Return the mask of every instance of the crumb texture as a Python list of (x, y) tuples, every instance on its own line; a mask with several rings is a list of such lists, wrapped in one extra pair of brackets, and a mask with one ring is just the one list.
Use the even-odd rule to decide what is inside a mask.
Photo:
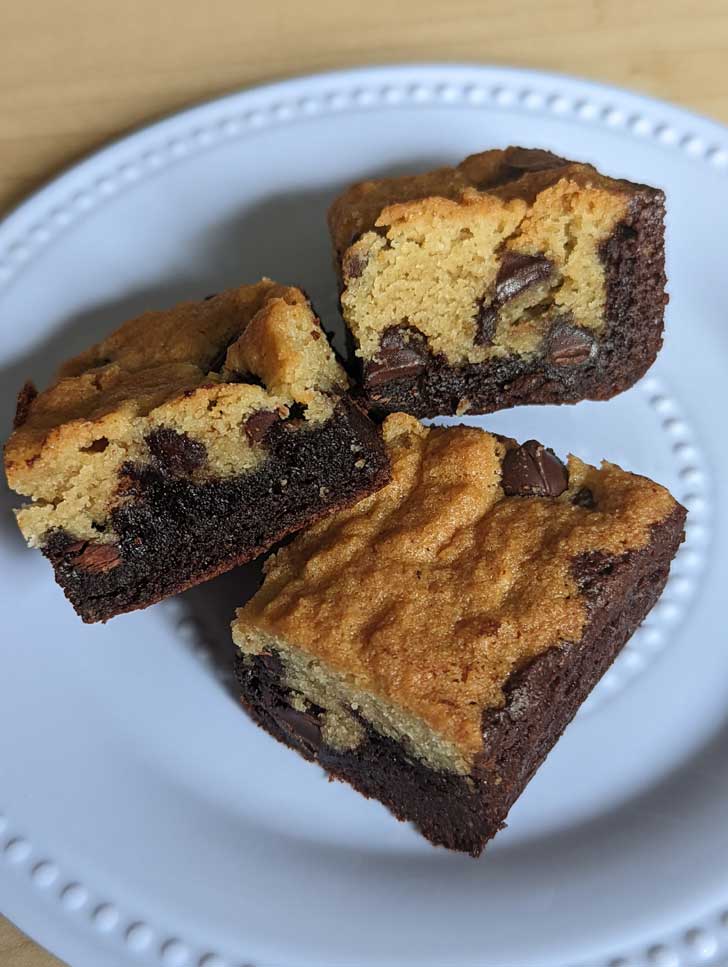
[(517, 445), (472, 427), (427, 428), (401, 413), (386, 419), (383, 436), (392, 462), (393, 479), (384, 489), (304, 533), (267, 562), (264, 587), (238, 614), (232, 633), (244, 654), (274, 651), (294, 669), (291, 686), (303, 694), (315, 687), (315, 701), (326, 707), (336, 678), (332, 707), (341, 710), (346, 698), (357, 708), (363, 692), (372, 697), (370, 715), (383, 734), (400, 740), (402, 735), (415, 736), (409, 752), (439, 767), (463, 773), (483, 747), (483, 711), (504, 706), (504, 688), (512, 673), (549, 650), (579, 640), (588, 618), (587, 603), (574, 572), (574, 561), (585, 554), (620, 555), (648, 546), (653, 527), (672, 513), (677, 505), (665, 488), (607, 463), (597, 470), (572, 457), (566, 473), (551, 452), (529, 442), (518, 459), (507, 458)]
[(232, 476), (199, 481), (189, 472), (200, 460), (200, 449), (181, 444), (174, 431), (160, 432), (152, 439), (155, 458), (150, 464), (127, 466), (123, 480), (131, 497), (111, 510), (110, 524), (115, 536), (113, 544), (78, 540), (63, 531), (54, 531), (42, 549), (53, 565), (55, 578), (84, 621), (103, 621), (123, 612), (142, 608), (254, 558), (295, 531), (370, 494), (389, 480), (389, 464), (378, 429), (346, 394), (337, 402), (332, 418), (307, 425), (297, 420), (261, 419), (254, 422), (255, 437), (265, 445), (266, 457), (255, 468)]
[(29, 544), (41, 546), (50, 532), (61, 530), (78, 539), (111, 542), (116, 536), (108, 521), (112, 510), (130, 498), (119, 483), (125, 466), (154, 464), (197, 481), (229, 477), (254, 468), (266, 457), (265, 448), (249, 420), (285, 419), (296, 403), (310, 426), (332, 416), (334, 396), (347, 388), (347, 381), (303, 292), (266, 280), (225, 292), (197, 303), (189, 302), (164, 311), (147, 312), (121, 326), (108, 337), (64, 365), (54, 385), (36, 396), (28, 385), (20, 395), (16, 428), (5, 449), (5, 468), (10, 487), (33, 499), (16, 516)]
[[(383, 336), (394, 327), (405, 327), (425, 337), (427, 352), (457, 366), (548, 352), (551, 330), (566, 323), (591, 340), (604, 331), (607, 281), (602, 248), (628, 216), (634, 198), (655, 190), (602, 176), (592, 166), (563, 160), (546, 152), (514, 148), (473, 155), (454, 168), (444, 168), (422, 175), (366, 182), (353, 186), (335, 201), (330, 212), (330, 226), (340, 267), (342, 312), (364, 363), (378, 358)], [(523, 260), (538, 259), (542, 271), (529, 274)]]

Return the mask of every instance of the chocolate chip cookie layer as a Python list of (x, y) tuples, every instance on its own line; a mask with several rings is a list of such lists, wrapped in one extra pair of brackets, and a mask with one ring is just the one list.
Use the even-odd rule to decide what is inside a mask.
[(646, 186), (604, 177), (589, 165), (568, 161), (543, 150), (511, 148), (472, 155), (458, 166), (407, 177), (363, 182), (348, 189), (333, 203), (329, 218), (341, 288), (341, 309), (352, 339), (369, 405), (382, 412), (403, 410), (418, 416), (488, 412), (519, 404), (576, 402), (583, 399), (607, 399), (632, 385), (651, 365), (661, 345), (665, 302), (663, 192)]
[(685, 512), (663, 487), (607, 463), (597, 470), (571, 456), (567, 465), (534, 440), (521, 445), (470, 427), (426, 428), (408, 415), (388, 416), (382, 429), (394, 472), (389, 486), (304, 532), (267, 562), (265, 583), (232, 623), (243, 701), (255, 720), (275, 736), (364, 794), (381, 800), (398, 818), (414, 821), (430, 841), (477, 855), (503, 824), (509, 809), (587, 695), (659, 596), (682, 536)]
[(79, 614), (87, 621), (105, 620), (118, 613), (143, 607), (258, 555), (288, 533), (371, 492), (388, 480), (387, 458), (377, 430), (347, 395), (348, 381), (302, 291), (265, 281), (131, 320), (94, 347), (64, 365), (56, 382), (39, 395), (30, 383), (20, 393), (14, 431), (5, 448), (5, 467), (9, 485), (32, 500), (17, 512), (18, 524), (31, 547), (40, 547), (54, 566), (56, 577)]

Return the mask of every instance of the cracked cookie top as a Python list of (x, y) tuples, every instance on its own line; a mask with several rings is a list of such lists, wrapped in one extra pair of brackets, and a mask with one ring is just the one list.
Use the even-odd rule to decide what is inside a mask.
[(396, 413), (385, 420), (383, 431), (393, 470), (393, 480), (382, 490), (311, 528), (268, 560), (263, 588), (238, 613), (232, 629), (236, 643), (247, 653), (276, 652), (321, 706), (337, 708), (344, 693), (388, 734), (419, 736), (419, 755), (461, 771), (482, 748), (482, 711), (504, 705), (504, 686), (512, 673), (546, 650), (579, 640), (588, 618), (588, 604), (574, 566), (581, 556), (595, 552), (615, 557), (647, 546), (654, 525), (665, 520), (678, 506), (666, 488), (605, 462), (598, 470), (571, 456), (567, 465), (534, 440), (520, 445), (472, 427), (424, 427), (412, 417)]

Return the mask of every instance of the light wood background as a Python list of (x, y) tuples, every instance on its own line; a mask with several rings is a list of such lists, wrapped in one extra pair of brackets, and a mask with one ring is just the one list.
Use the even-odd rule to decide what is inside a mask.
[[(728, 122), (728, 2), (722, 0), (398, 0), (125, 0), (0, 0), (0, 213), (62, 168), (122, 132), (190, 103), (251, 84), (297, 74), (337, 67), (401, 61), (463, 60), (528, 66), (577, 74), (650, 93)], [(51, 967), (60, 963), (23, 936), (0, 916), (0, 964), (4, 967)]]

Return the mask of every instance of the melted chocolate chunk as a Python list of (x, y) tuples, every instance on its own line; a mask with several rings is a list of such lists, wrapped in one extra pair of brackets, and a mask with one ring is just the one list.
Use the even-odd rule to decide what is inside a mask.
[(534, 440), (529, 440), (522, 445), (508, 450), (504, 458), (502, 468), (502, 486), (506, 496), (540, 496), (557, 497), (568, 488), (568, 473), (566, 467), (553, 452)]
[(549, 336), (547, 348), (547, 359), (552, 365), (564, 367), (572, 367), (581, 365), (590, 359), (595, 348), (594, 338), (586, 331), (566, 322), (559, 322), (554, 327)]
[(499, 309), (507, 302), (519, 296), (529, 288), (549, 279), (553, 271), (553, 263), (544, 256), (533, 256), (510, 251), (506, 251), (502, 257), (495, 284), (495, 297), (491, 303), (481, 303), (476, 316), (474, 341), (476, 345), (490, 346), (494, 343)]
[(275, 710), (275, 718), (285, 732), (293, 733), (294, 737), (310, 751), (314, 753), (321, 747), (321, 729), (316, 715), (309, 712), (302, 712), (286, 705), (278, 705)]
[(575, 494), (572, 499), (572, 504), (587, 509), (594, 509), (596, 506), (596, 501), (593, 493), (589, 487), (582, 487)]
[(114, 544), (97, 544), (90, 542), (80, 541), (68, 545), (64, 551), (64, 556), (70, 565), (84, 571), (89, 574), (99, 574), (108, 572), (117, 566), (121, 561), (119, 550)]
[(511, 147), (505, 151), (504, 160), (507, 165), (524, 172), (534, 172), (562, 167), (571, 164), (568, 160), (542, 149), (530, 149), (518, 147)]
[(481, 304), (476, 317), (475, 324), (476, 328), (475, 332), (474, 341), (476, 345), (488, 346), (492, 345), (495, 337), (498, 312), (493, 303), (487, 304)]
[(186, 433), (180, 433), (170, 428), (163, 427), (154, 431), (146, 437), (146, 442), (151, 453), (158, 465), (164, 472), (174, 476), (180, 476), (190, 474), (204, 465), (207, 458), (206, 448), (203, 444), (190, 438)]
[(408, 329), (404, 327), (392, 327), (384, 332), (381, 338), (379, 351), (375, 359), (366, 366), (366, 380), (369, 386), (377, 386), (395, 379), (411, 378), (418, 375), (425, 370), (427, 363), (427, 351), (422, 338), (416, 339), (416, 332), (408, 339)]
[(244, 427), (245, 432), (252, 444), (261, 442), (265, 437), (272, 426), (279, 421), (279, 415), (276, 411), (264, 410), (260, 410), (250, 415), (245, 422)]
[(544, 256), (533, 256), (510, 251), (506, 251), (503, 255), (496, 279), (496, 301), (501, 305), (515, 298), (527, 289), (539, 283), (548, 280), (553, 271), (553, 263)]

